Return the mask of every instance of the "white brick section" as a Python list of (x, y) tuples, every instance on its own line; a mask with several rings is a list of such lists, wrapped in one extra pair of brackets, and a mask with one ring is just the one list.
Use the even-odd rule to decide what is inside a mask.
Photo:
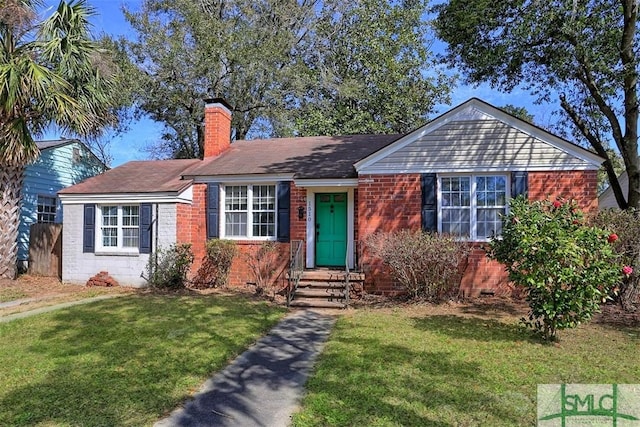
[[(169, 204), (158, 204), (158, 210), (157, 227), (154, 227), (154, 239), (155, 239), (156, 231), (158, 237), (157, 244), (160, 248), (164, 248), (168, 246), (176, 243), (177, 229), (177, 206), (174, 202)], [(155, 205), (154, 206), (154, 218), (156, 218)], [(153, 246), (156, 247), (156, 242), (154, 241)]]
[[(63, 257), (62, 278), (63, 282), (79, 284), (85, 284), (89, 278), (101, 271), (107, 271), (120, 285), (138, 287), (146, 286), (147, 282), (140, 274), (146, 274), (146, 270), (149, 254), (122, 255), (106, 254), (83, 253), (83, 224), (84, 208), (82, 204), (67, 204), (65, 208), (63, 231)], [(162, 248), (175, 243), (176, 239), (176, 203), (153, 205), (153, 216), (154, 220), (152, 237), (154, 250), (158, 246)]]

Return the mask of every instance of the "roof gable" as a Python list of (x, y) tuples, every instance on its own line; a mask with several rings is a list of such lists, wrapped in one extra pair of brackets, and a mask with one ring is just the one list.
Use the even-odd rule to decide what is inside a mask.
[(474, 97), (428, 123), (360, 161), (355, 164), (358, 173), (395, 173), (458, 172), (484, 170), (560, 170), (597, 169), (603, 161), (598, 155), (511, 115)]
[(92, 150), (83, 142), (77, 139), (64, 138), (59, 140), (51, 140), (35, 141), (36, 145), (41, 152), (47, 152), (59, 149), (68, 145), (74, 145), (78, 147), (84, 153), (92, 158), (91, 162), (96, 162), (100, 164), (103, 170), (108, 169), (108, 166), (94, 154)]

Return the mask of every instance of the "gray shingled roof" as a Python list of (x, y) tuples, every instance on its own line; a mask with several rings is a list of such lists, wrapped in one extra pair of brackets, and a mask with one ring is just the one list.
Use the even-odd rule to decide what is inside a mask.
[(88, 179), (76, 185), (61, 190), (58, 194), (111, 194), (134, 193), (178, 193), (188, 186), (191, 181), (181, 179), (181, 174), (194, 165), (201, 163), (200, 159), (184, 159), (180, 160), (131, 161), (97, 176)]
[(204, 160), (201, 165), (188, 171), (188, 176), (237, 175), (256, 174), (281, 174), (292, 173), (296, 179), (326, 179), (355, 178), (357, 175), (353, 164), (398, 139), (401, 135), (353, 135), (330, 137), (326, 136), (268, 139), (263, 140), (237, 141), (231, 144), (231, 148), (215, 158)]
[(105, 173), (63, 190), (59, 194), (113, 194), (136, 193), (179, 192), (188, 186), (192, 178), (200, 176), (265, 174), (290, 174), (299, 179), (336, 179), (357, 177), (353, 164), (399, 138), (399, 135), (356, 135), (336, 137), (309, 137), (240, 141), (234, 142), (228, 150), (216, 157), (204, 160), (193, 159), (179, 160), (132, 161), (111, 170)]
[(65, 139), (53, 140), (36, 141), (36, 146), (37, 146), (39, 150), (43, 150), (55, 147), (62, 146), (67, 144), (76, 142), (80, 142), (80, 141), (76, 139), (72, 139), (64, 138)]

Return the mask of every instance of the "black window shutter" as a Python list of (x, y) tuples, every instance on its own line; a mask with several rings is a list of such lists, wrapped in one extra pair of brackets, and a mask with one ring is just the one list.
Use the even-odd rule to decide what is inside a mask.
[(141, 253), (148, 254), (152, 252), (152, 204), (148, 203), (144, 203), (140, 205), (140, 227), (139, 231), (140, 235), (139, 242), (139, 252)]
[(207, 200), (206, 213), (207, 237), (208, 239), (219, 238), (219, 183), (207, 183)]
[(83, 234), (83, 253), (91, 253), (95, 252), (95, 220), (96, 214), (95, 210), (96, 208), (95, 204), (85, 204), (84, 207)]
[(526, 200), (528, 197), (528, 172), (524, 171), (525, 172), (511, 172), (511, 198), (514, 198), (522, 194)]
[(288, 242), (290, 238), (290, 182), (286, 181), (278, 182), (277, 189), (277, 227), (278, 225), (277, 234), (277, 240), (280, 242)]
[(426, 173), (421, 175), (422, 204), (421, 217), (423, 231), (437, 232), (438, 223), (437, 218), (437, 177), (435, 173)]

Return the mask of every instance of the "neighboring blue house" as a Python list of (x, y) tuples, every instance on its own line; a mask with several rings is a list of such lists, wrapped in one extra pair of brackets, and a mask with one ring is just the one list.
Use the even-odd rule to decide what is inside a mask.
[(107, 168), (105, 164), (97, 158), (85, 144), (76, 139), (60, 139), (62, 140), (41, 141), (36, 143), (41, 152), (39, 158), (25, 169), (22, 197), (21, 219), (18, 238), (18, 267), (22, 272), (28, 267), (30, 226), (35, 223), (62, 223), (62, 212), (60, 202), (56, 195), (59, 190), (78, 183), (90, 177), (103, 173)]

